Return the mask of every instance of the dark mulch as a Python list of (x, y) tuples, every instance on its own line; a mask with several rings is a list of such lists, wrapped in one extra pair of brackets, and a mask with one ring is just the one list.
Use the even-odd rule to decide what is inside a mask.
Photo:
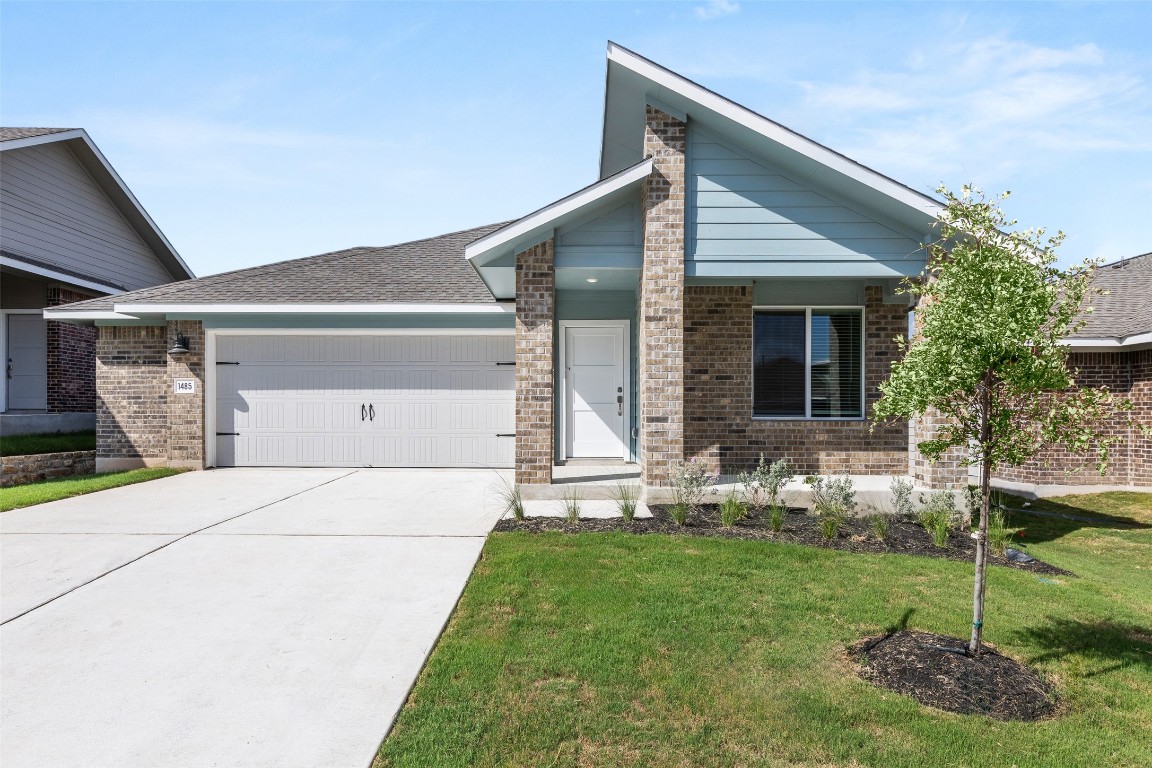
[[(684, 526), (677, 525), (663, 505), (651, 505), (652, 518), (637, 518), (627, 524), (620, 518), (582, 519), (577, 523), (569, 523), (562, 517), (531, 517), (519, 522), (513, 519), (502, 519), (494, 530), (535, 532), (554, 531), (573, 533), (588, 532), (628, 532), (637, 534), (660, 533), (747, 539), (764, 539), (862, 553), (884, 553), (907, 554), (972, 562), (975, 556), (975, 542), (967, 532), (953, 531), (945, 547), (937, 548), (927, 532), (916, 522), (895, 516), (891, 517), (890, 531), (885, 541), (878, 540), (872, 532), (867, 517), (849, 519), (842, 524), (835, 538), (827, 540), (821, 533), (817, 518), (800, 509), (790, 509), (780, 532), (772, 532), (766, 515), (748, 517), (727, 528), (720, 524), (718, 505), (703, 505), (699, 512), (691, 514)], [(1014, 562), (990, 553), (989, 560), (991, 564), (1044, 574), (1070, 576), (1074, 574), (1038, 560), (1027, 563)]]
[(982, 714), (998, 720), (1033, 721), (1052, 715), (1056, 708), (1056, 696), (1053, 688), (1029, 668), (985, 646), (980, 658), (972, 658), (962, 652), (968, 642), (952, 637), (906, 630), (861, 641), (850, 650), (850, 656), (860, 664), (859, 675), (873, 684), (913, 698), (924, 705), (961, 714)]

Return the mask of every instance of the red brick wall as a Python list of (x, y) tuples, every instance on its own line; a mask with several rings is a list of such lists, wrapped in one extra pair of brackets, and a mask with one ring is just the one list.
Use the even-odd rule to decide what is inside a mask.
[[(752, 288), (743, 286), (691, 287), (686, 288), (684, 405), (685, 411), (685, 455), (706, 462), (712, 471), (731, 473), (753, 466), (762, 452), (769, 461), (787, 457), (803, 473), (904, 474), (908, 469), (907, 422), (876, 423), (869, 420), (757, 420), (752, 418), (752, 371), (753, 315)], [(883, 305), (881, 288), (866, 288), (865, 325), (865, 370), (866, 412), (879, 396), (877, 385), (887, 377), (899, 351), (892, 339), (907, 332), (907, 305)]]
[[(92, 412), (96, 411), (95, 350), (97, 331), (95, 327), (81, 326), (55, 321), (46, 321), (47, 392), (47, 411), (52, 412)], [(49, 286), (47, 293), (47, 306), (55, 306), (93, 298), (92, 295), (57, 286)]]
[(168, 443), (168, 393), (167, 328), (163, 326), (132, 326), (128, 327), (100, 327), (96, 347), (97, 413), (97, 459), (163, 459), (167, 457)]
[(646, 109), (645, 154), (654, 158), (654, 171), (645, 182), (643, 226), (643, 266), (639, 289), (638, 324), (638, 380), (640, 415), (640, 455), (643, 483), (652, 486), (670, 485), (672, 468), (684, 455), (684, 405), (681, 398), (684, 382), (684, 342), (685, 164), (686, 126), (684, 122), (648, 105)]
[(516, 464), (516, 483), (521, 484), (547, 484), (551, 482), (554, 453), (554, 351), (555, 281), (553, 240), (549, 240), (516, 255), (515, 271), (516, 291), (516, 433), (515, 442)]
[(1135, 424), (1152, 428), (1152, 349), (1129, 352), (1075, 353), (1069, 356), (1069, 367), (1077, 370), (1076, 384), (1082, 386), (1107, 386), (1112, 393), (1133, 401), (1134, 411), (1118, 414), (1107, 422), (1105, 431), (1125, 441), (1113, 449), (1107, 473), (1102, 476), (1096, 470), (1092, 458), (1074, 454), (1061, 447), (1050, 447), (1033, 460), (1020, 467), (1002, 467), (995, 476), (1010, 481), (1046, 485), (1127, 485), (1152, 486), (1152, 440), (1142, 434)]

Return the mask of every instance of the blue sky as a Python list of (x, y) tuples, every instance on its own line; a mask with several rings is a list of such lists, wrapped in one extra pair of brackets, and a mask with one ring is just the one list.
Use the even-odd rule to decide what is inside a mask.
[(1097, 256), (1111, 260), (1152, 250), (1152, 58), (1147, 49), (1152, 3), (755, 3), (721, 0), (674, 3), (434, 3), (5, 2), (0, 7), (0, 122), (6, 125), (85, 127), (198, 275), (361, 245), (383, 245), (518, 217), (596, 180), (607, 39), (611, 39), (920, 191), (972, 182), (990, 191), (1012, 190), (1009, 212), (1024, 225), (1066, 230), (1065, 261)]

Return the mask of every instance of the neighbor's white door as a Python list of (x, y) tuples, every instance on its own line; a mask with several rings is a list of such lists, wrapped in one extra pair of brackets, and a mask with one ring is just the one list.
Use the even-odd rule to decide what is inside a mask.
[(514, 366), (514, 341), (512, 335), (449, 335), (221, 336), (217, 340), (217, 465), (226, 466), (512, 467), (514, 460)]
[(601, 327), (569, 327), (565, 328), (566, 436), (567, 458), (622, 458), (624, 454), (624, 399), (629, 395), (625, 390), (624, 328), (620, 326)]
[(38, 314), (7, 314), (7, 408), (11, 410), (44, 410), (47, 406), (46, 321)]

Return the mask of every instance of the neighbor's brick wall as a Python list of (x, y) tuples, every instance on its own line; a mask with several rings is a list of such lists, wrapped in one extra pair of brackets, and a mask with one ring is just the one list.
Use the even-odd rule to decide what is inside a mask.
[(1107, 473), (1101, 476), (1095, 468), (1092, 458), (1074, 454), (1061, 447), (1050, 447), (1035, 459), (1020, 467), (1005, 467), (996, 472), (996, 477), (1004, 480), (1042, 485), (1123, 485), (1152, 486), (1152, 440), (1142, 434), (1136, 425), (1141, 424), (1152, 429), (1152, 349), (1129, 352), (1074, 353), (1069, 356), (1068, 366), (1078, 371), (1075, 379), (1076, 385), (1090, 387), (1107, 386), (1112, 393), (1132, 401), (1134, 408), (1131, 412), (1118, 414), (1107, 422), (1105, 430), (1109, 435), (1123, 438), (1124, 443), (1113, 447)]
[(105, 326), (99, 328), (96, 347), (97, 433), (97, 459), (165, 459), (168, 451), (168, 407), (167, 328), (163, 326)]
[(0, 487), (11, 487), (61, 477), (91, 474), (95, 472), (96, 451), (74, 451), (4, 457), (0, 458)]
[[(180, 332), (189, 338), (190, 353), (167, 357), (168, 441), (167, 446), (167, 457), (169, 465), (199, 469), (203, 468), (205, 452), (204, 417), (204, 334), (202, 321), (183, 320), (168, 322), (167, 339), (170, 343)], [(174, 379), (196, 379), (196, 393), (174, 394)]]
[(643, 266), (639, 289), (638, 324), (638, 369), (640, 413), (640, 454), (643, 482), (650, 486), (669, 486), (672, 469), (684, 456), (684, 347), (685, 163), (686, 123), (647, 105), (644, 155), (654, 158), (654, 171), (645, 182), (643, 222)]
[[(686, 289), (685, 326), (685, 455), (704, 462), (712, 472), (734, 473), (754, 466), (762, 452), (769, 462), (786, 457), (796, 466), (798, 473), (904, 474), (908, 467), (906, 422), (896, 421), (883, 423), (855, 420), (758, 420), (752, 418), (752, 369), (753, 315), (752, 288), (740, 286), (691, 286)], [(887, 376), (900, 351), (892, 339), (907, 332), (907, 305), (884, 305), (880, 287), (867, 287), (865, 311), (865, 362), (866, 410), (878, 399), (878, 386)]]
[(515, 353), (516, 367), (516, 484), (547, 484), (551, 482), (554, 453), (554, 332), (555, 298), (554, 245), (551, 239), (517, 254), (515, 271), (516, 309)]
[[(47, 410), (52, 413), (71, 412), (89, 413), (96, 411), (95, 352), (97, 331), (95, 327), (74, 325), (57, 321), (46, 321), (47, 394)], [(47, 290), (46, 305), (50, 307), (90, 299), (93, 295), (58, 286), (49, 286)]]

